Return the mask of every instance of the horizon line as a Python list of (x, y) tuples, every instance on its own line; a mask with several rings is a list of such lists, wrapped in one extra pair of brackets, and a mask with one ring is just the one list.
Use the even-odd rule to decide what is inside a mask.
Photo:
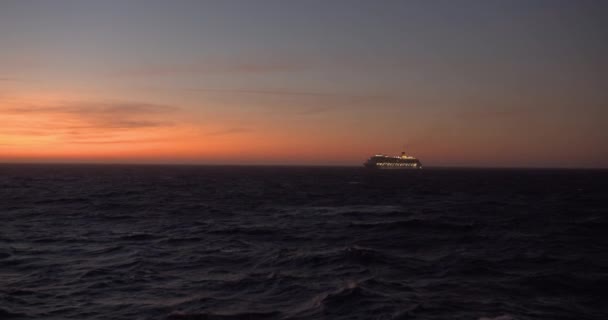
[[(64, 166), (68, 165), (81, 166), (162, 166), (221, 167), (311, 167), (324, 168), (328, 167), (339, 168), (359, 168), (364, 169), (366, 168), (362, 165), (334, 164), (290, 164), (282, 163), (256, 164), (255, 163), (243, 164), (198, 163), (158, 162), (99, 162), (95, 161), (89, 162), (84, 161), (80, 162), (61, 161), (53, 162), (8, 162), (0, 161), (0, 166), (5, 165), (53, 165)], [(485, 169), (524, 170), (528, 169), (547, 170), (608, 170), (608, 167), (583, 167), (561, 166), (487, 166), (457, 165), (453, 166), (435, 165), (424, 165), (423, 169), (415, 170), (395, 170), (398, 171), (417, 171), (427, 169)], [(366, 169), (370, 171), (386, 171), (379, 169)]]

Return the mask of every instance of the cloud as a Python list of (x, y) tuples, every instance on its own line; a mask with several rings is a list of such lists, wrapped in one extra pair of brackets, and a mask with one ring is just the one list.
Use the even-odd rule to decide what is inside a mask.
[(170, 126), (174, 123), (167, 121), (156, 121), (134, 120), (128, 120), (106, 119), (96, 119), (92, 125), (69, 126), (68, 129), (87, 129), (96, 128), (119, 129), (149, 128), (156, 127)]
[(124, 115), (148, 113), (161, 113), (170, 112), (178, 109), (171, 106), (160, 105), (145, 103), (123, 102), (71, 102), (62, 104), (50, 106), (23, 106), (6, 109), (7, 112), (20, 113), (60, 113), (69, 114), (92, 115)]
[(383, 95), (362, 95), (343, 93), (320, 92), (312, 91), (296, 91), (277, 89), (272, 90), (256, 89), (216, 89), (203, 88), (199, 89), (192, 89), (192, 91), (225, 94), (235, 94), (258, 95), (290, 96), (306, 97), (337, 98), (360, 99), (385, 99), (390, 97)]
[(260, 74), (288, 72), (305, 68), (302, 64), (294, 62), (275, 61), (269, 62), (256, 61), (252, 62), (212, 62), (204, 63), (200, 62), (184, 63), (160, 64), (155, 64), (143, 65), (131, 68), (127, 68), (115, 73), (115, 75), (141, 77), (161, 77), (187, 75), (208, 75), (231, 74)]
[(174, 126), (179, 108), (171, 106), (136, 102), (98, 101), (90, 102), (71, 102), (45, 106), (22, 106), (7, 108), (0, 108), (0, 135), (34, 139), (49, 137), (70, 143), (125, 143), (129, 141), (149, 142), (161, 138), (157, 136), (160, 129)]
[(279, 112), (283, 114), (302, 115), (311, 115), (325, 113), (334, 110), (347, 108), (352, 110), (353, 108), (378, 107), (378, 105), (385, 105), (395, 104), (399, 97), (383, 94), (367, 94), (337, 93), (317, 91), (298, 91), (278, 89), (216, 89), (202, 88), (200, 89), (192, 89), (188, 91), (225, 95), (244, 95), (259, 96), (262, 102), (258, 101), (256, 102), (275, 113)]
[(299, 115), (312, 115), (324, 113), (332, 110), (336, 108), (332, 107), (310, 107), (312, 108), (300, 109), (302, 110), (297, 110), (296, 114)]
[(536, 113), (533, 109), (519, 106), (506, 106), (502, 107), (472, 108), (465, 110), (457, 112), (457, 116), (467, 119), (503, 119), (507, 118), (528, 117), (532, 116)]
[(160, 142), (167, 141), (167, 139), (162, 139), (157, 139), (96, 139), (72, 139), (69, 143), (78, 144), (126, 144), (143, 143), (147, 143)]
[(206, 136), (219, 136), (235, 134), (245, 133), (253, 131), (252, 129), (248, 128), (234, 127), (236, 128), (230, 128), (222, 130), (214, 131), (206, 133)]
[(157, 120), (158, 116), (165, 115), (178, 111), (177, 107), (144, 103), (122, 102), (73, 102), (71, 103), (53, 106), (24, 106), (5, 109), (4, 114), (25, 115), (30, 114), (34, 116), (47, 115), (58, 115), (63, 116), (67, 119), (75, 120), (76, 125), (69, 125), (65, 127), (69, 129), (112, 128), (118, 129), (140, 128), (165, 126), (171, 123), (165, 120)]

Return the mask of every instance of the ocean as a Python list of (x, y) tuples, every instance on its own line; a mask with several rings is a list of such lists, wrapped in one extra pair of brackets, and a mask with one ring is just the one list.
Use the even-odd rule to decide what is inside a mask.
[(608, 319), (608, 170), (486, 169), (429, 169), (406, 171), (373, 171), (351, 167), (264, 167), (92, 165), (18, 165), (0, 164), (0, 319), (462, 319), (485, 320), (540, 319)]

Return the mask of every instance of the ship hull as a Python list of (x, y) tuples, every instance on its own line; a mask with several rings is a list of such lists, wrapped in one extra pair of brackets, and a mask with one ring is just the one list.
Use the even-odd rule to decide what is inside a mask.
[(404, 156), (398, 157), (392, 157), (380, 155), (376, 155), (368, 159), (364, 164), (365, 167), (370, 169), (389, 170), (411, 170), (422, 169), (422, 165), (420, 161), (413, 157)]
[(366, 166), (366, 168), (376, 170), (415, 170), (422, 169), (422, 167), (393, 167), (385, 166), (387, 167), (377, 166)]

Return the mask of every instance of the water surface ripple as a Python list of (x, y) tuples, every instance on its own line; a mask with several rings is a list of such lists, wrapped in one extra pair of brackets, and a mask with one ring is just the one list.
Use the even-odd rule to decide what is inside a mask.
[(608, 285), (608, 172), (576, 170), (455, 170), (443, 169), (397, 172), (376, 172), (355, 168), (43, 165), (0, 165), (0, 319), (483, 319), (608, 319), (605, 296)]

